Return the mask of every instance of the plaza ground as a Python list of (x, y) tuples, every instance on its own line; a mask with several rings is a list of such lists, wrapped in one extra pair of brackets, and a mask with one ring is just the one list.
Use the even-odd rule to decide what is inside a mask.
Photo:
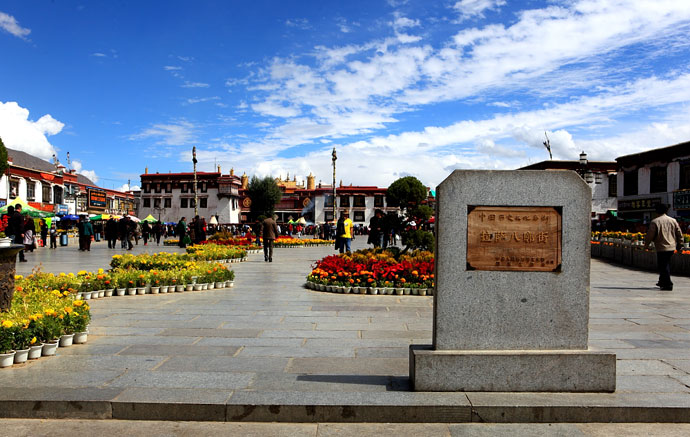
[[(617, 392), (606, 394), (548, 393), (412, 393), (408, 379), (408, 345), (431, 343), (432, 297), (347, 295), (316, 292), (302, 287), (313, 262), (334, 251), (329, 247), (276, 249), (273, 263), (265, 263), (260, 254), (250, 255), (247, 262), (232, 265), (237, 275), (234, 288), (162, 295), (130, 296), (92, 300), (93, 317), (88, 344), (59, 349), (58, 356), (0, 370), (0, 417), (87, 418), (189, 421), (310, 422), (319, 424), (290, 425), (288, 435), (329, 435), (336, 425), (321, 425), (326, 422), (426, 422), (439, 427), (439, 435), (493, 435), (509, 429), (499, 425), (455, 428), (438, 422), (689, 422), (690, 410), (690, 277), (674, 277), (674, 291), (658, 291), (655, 273), (632, 270), (592, 260), (591, 277), (590, 346), (617, 353)], [(75, 246), (37, 250), (17, 269), (24, 274), (40, 262), (44, 271), (58, 272), (107, 267), (111, 254), (126, 252), (121, 249), (109, 250), (105, 243), (95, 243), (89, 253), (78, 252)], [(561, 425), (543, 430), (563, 429), (565, 435), (598, 435), (590, 425)], [(138, 245), (133, 252), (180, 249)], [(94, 426), (103, 427), (130, 422), (103, 421)], [(21, 428), (27, 421), (2, 421)], [(349, 424), (344, 432), (354, 433), (358, 425)], [(355, 248), (364, 247), (364, 238), (355, 241)], [(270, 424), (241, 424), (260, 428)], [(230, 424), (208, 424), (211, 429)]]

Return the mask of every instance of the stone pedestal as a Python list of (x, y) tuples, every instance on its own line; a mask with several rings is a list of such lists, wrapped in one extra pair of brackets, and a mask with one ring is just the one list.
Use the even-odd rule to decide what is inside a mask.
[(10, 308), (14, 292), (14, 288), (16, 268), (16, 254), (25, 247), (22, 245), (12, 245), (8, 247), (0, 247), (0, 312), (9, 310)]
[(436, 249), (433, 345), (410, 347), (410, 377), (415, 390), (426, 391), (529, 391), (610, 392), (615, 390), (615, 354), (593, 351), (588, 348), (591, 191), (577, 173), (562, 171), (455, 171), (437, 188)]

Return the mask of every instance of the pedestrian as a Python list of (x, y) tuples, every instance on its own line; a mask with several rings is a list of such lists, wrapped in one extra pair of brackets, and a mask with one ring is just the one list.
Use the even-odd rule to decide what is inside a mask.
[[(15, 207), (11, 206), (8, 207), (8, 213), (9, 217), (8, 222), (8, 226), (5, 234), (10, 238), (14, 244), (23, 244), (24, 236), (24, 219), (21, 213), (22, 206), (18, 203)], [(24, 255), (24, 251), (22, 249), (19, 253), (19, 262), (27, 262)]]
[(340, 239), (339, 252), (342, 253), (346, 252), (351, 254), (351, 242), (354, 238), (353, 229), (353, 223), (349, 216), (349, 211), (343, 211), (338, 221), (337, 230), (337, 235)]
[(117, 234), (118, 234), (117, 229), (117, 223), (113, 217), (110, 217), (107, 221), (105, 225), (105, 236), (108, 242), (108, 247), (114, 249), (116, 248)]
[(384, 238), (383, 219), (383, 215), (381, 210), (377, 209), (375, 212), (375, 216), (371, 218), (370, 223), (370, 227), (368, 239), (368, 243), (373, 245), (376, 248), (382, 247)]
[(24, 238), (23, 243), (27, 252), (32, 252), (36, 246), (35, 241), (35, 224), (33, 218), (26, 216), (24, 220)]
[(279, 233), (276, 221), (278, 215), (268, 216), (262, 223), (261, 230), (263, 242), (265, 262), (272, 262), (274, 242)]
[(81, 215), (77, 224), (78, 237), (79, 245), (79, 251), (85, 251), (86, 249), (84, 230), (86, 218), (84, 215)]
[(94, 235), (94, 229), (92, 224), (88, 218), (84, 215), (83, 232), (83, 242), (85, 251), (90, 251), (91, 242)]
[(177, 224), (175, 229), (175, 233), (178, 237), (179, 238), (179, 242), (178, 244), (180, 248), (185, 248), (186, 246), (185, 240), (186, 234), (186, 228), (187, 226), (185, 221), (185, 217), (182, 217), (178, 223)]
[(50, 235), (50, 248), (53, 249), (57, 247), (57, 231), (55, 223), (52, 223), (51, 226), (49, 233)]
[(160, 222), (156, 222), (154, 225), (152, 230), (154, 238), (155, 238), (157, 245), (160, 245), (161, 236), (162, 232), (162, 227)]
[(126, 250), (128, 239), (127, 240), (128, 234), (128, 229), (127, 218), (126, 216), (121, 218), (118, 222), (118, 235), (121, 242), (121, 248)]
[(128, 247), (127, 250), (132, 250), (133, 246), (132, 242), (132, 238), (137, 238), (137, 224), (132, 220), (131, 220), (130, 216), (126, 216), (127, 236), (127, 243)]
[(40, 225), (41, 243), (42, 247), (46, 247), (48, 242), (47, 239), (48, 231), (48, 227), (46, 222), (44, 218), (40, 220)]
[(656, 285), (663, 290), (671, 291), (673, 287), (670, 274), (670, 260), (675, 250), (681, 250), (683, 240), (683, 236), (680, 228), (676, 220), (666, 215), (668, 210), (668, 206), (664, 204), (658, 204), (655, 210), (659, 216), (652, 221), (646, 235), (645, 242), (645, 249), (653, 242), (656, 250), (659, 275), (659, 280)]
[(150, 235), (152, 231), (150, 224), (148, 222), (144, 222), (142, 225), (142, 236), (144, 244), (144, 246), (147, 246), (148, 240)]

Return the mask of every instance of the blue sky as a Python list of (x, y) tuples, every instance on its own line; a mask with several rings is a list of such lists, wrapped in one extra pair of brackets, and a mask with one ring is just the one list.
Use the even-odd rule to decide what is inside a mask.
[(197, 146), (200, 170), (210, 171), (216, 165), (252, 175), (295, 176), (301, 181), (311, 172), (328, 184), (331, 179), (331, 148), (338, 149), (338, 179), (346, 184), (387, 186), (401, 176), (414, 175), (432, 188), (456, 168), (511, 169), (549, 158), (542, 142), (547, 131), (555, 159), (576, 159), (583, 149), (591, 159), (611, 160), (622, 155), (690, 140), (690, 0), (527, 0), (249, 1), (46, 1), (4, 0), (0, 5), (0, 135), (7, 146), (48, 158), (55, 152), (64, 164), (68, 151), (77, 169), (109, 188), (122, 187), (130, 178), (134, 186), (147, 165), (151, 172), (191, 171), (191, 147)]

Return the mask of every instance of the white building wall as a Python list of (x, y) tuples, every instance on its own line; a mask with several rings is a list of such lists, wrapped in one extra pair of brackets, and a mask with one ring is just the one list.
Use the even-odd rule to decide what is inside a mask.
[[(150, 214), (158, 220), (159, 213), (154, 207), (154, 199), (161, 198), (161, 208), (165, 205), (165, 198), (171, 198), (171, 206), (160, 212), (160, 217), (163, 222), (178, 222), (183, 216), (189, 220), (194, 217), (194, 208), (190, 207), (194, 194), (191, 192), (182, 193), (181, 189), (172, 189), (172, 193), (156, 193), (152, 190), (150, 193), (141, 192), (141, 196), (138, 214), (140, 218), (144, 218)], [(198, 216), (205, 218), (208, 223), (212, 216), (216, 215), (220, 216), (219, 223), (239, 223), (239, 197), (226, 197), (218, 198), (218, 188), (210, 188), (205, 192), (198, 192), (196, 197), (200, 200), (205, 197), (207, 204), (206, 208), (197, 207)], [(181, 198), (188, 198), (188, 207), (182, 209), (181, 204)], [(150, 207), (144, 207), (144, 199), (150, 198)], [(237, 206), (233, 208), (233, 198)]]

